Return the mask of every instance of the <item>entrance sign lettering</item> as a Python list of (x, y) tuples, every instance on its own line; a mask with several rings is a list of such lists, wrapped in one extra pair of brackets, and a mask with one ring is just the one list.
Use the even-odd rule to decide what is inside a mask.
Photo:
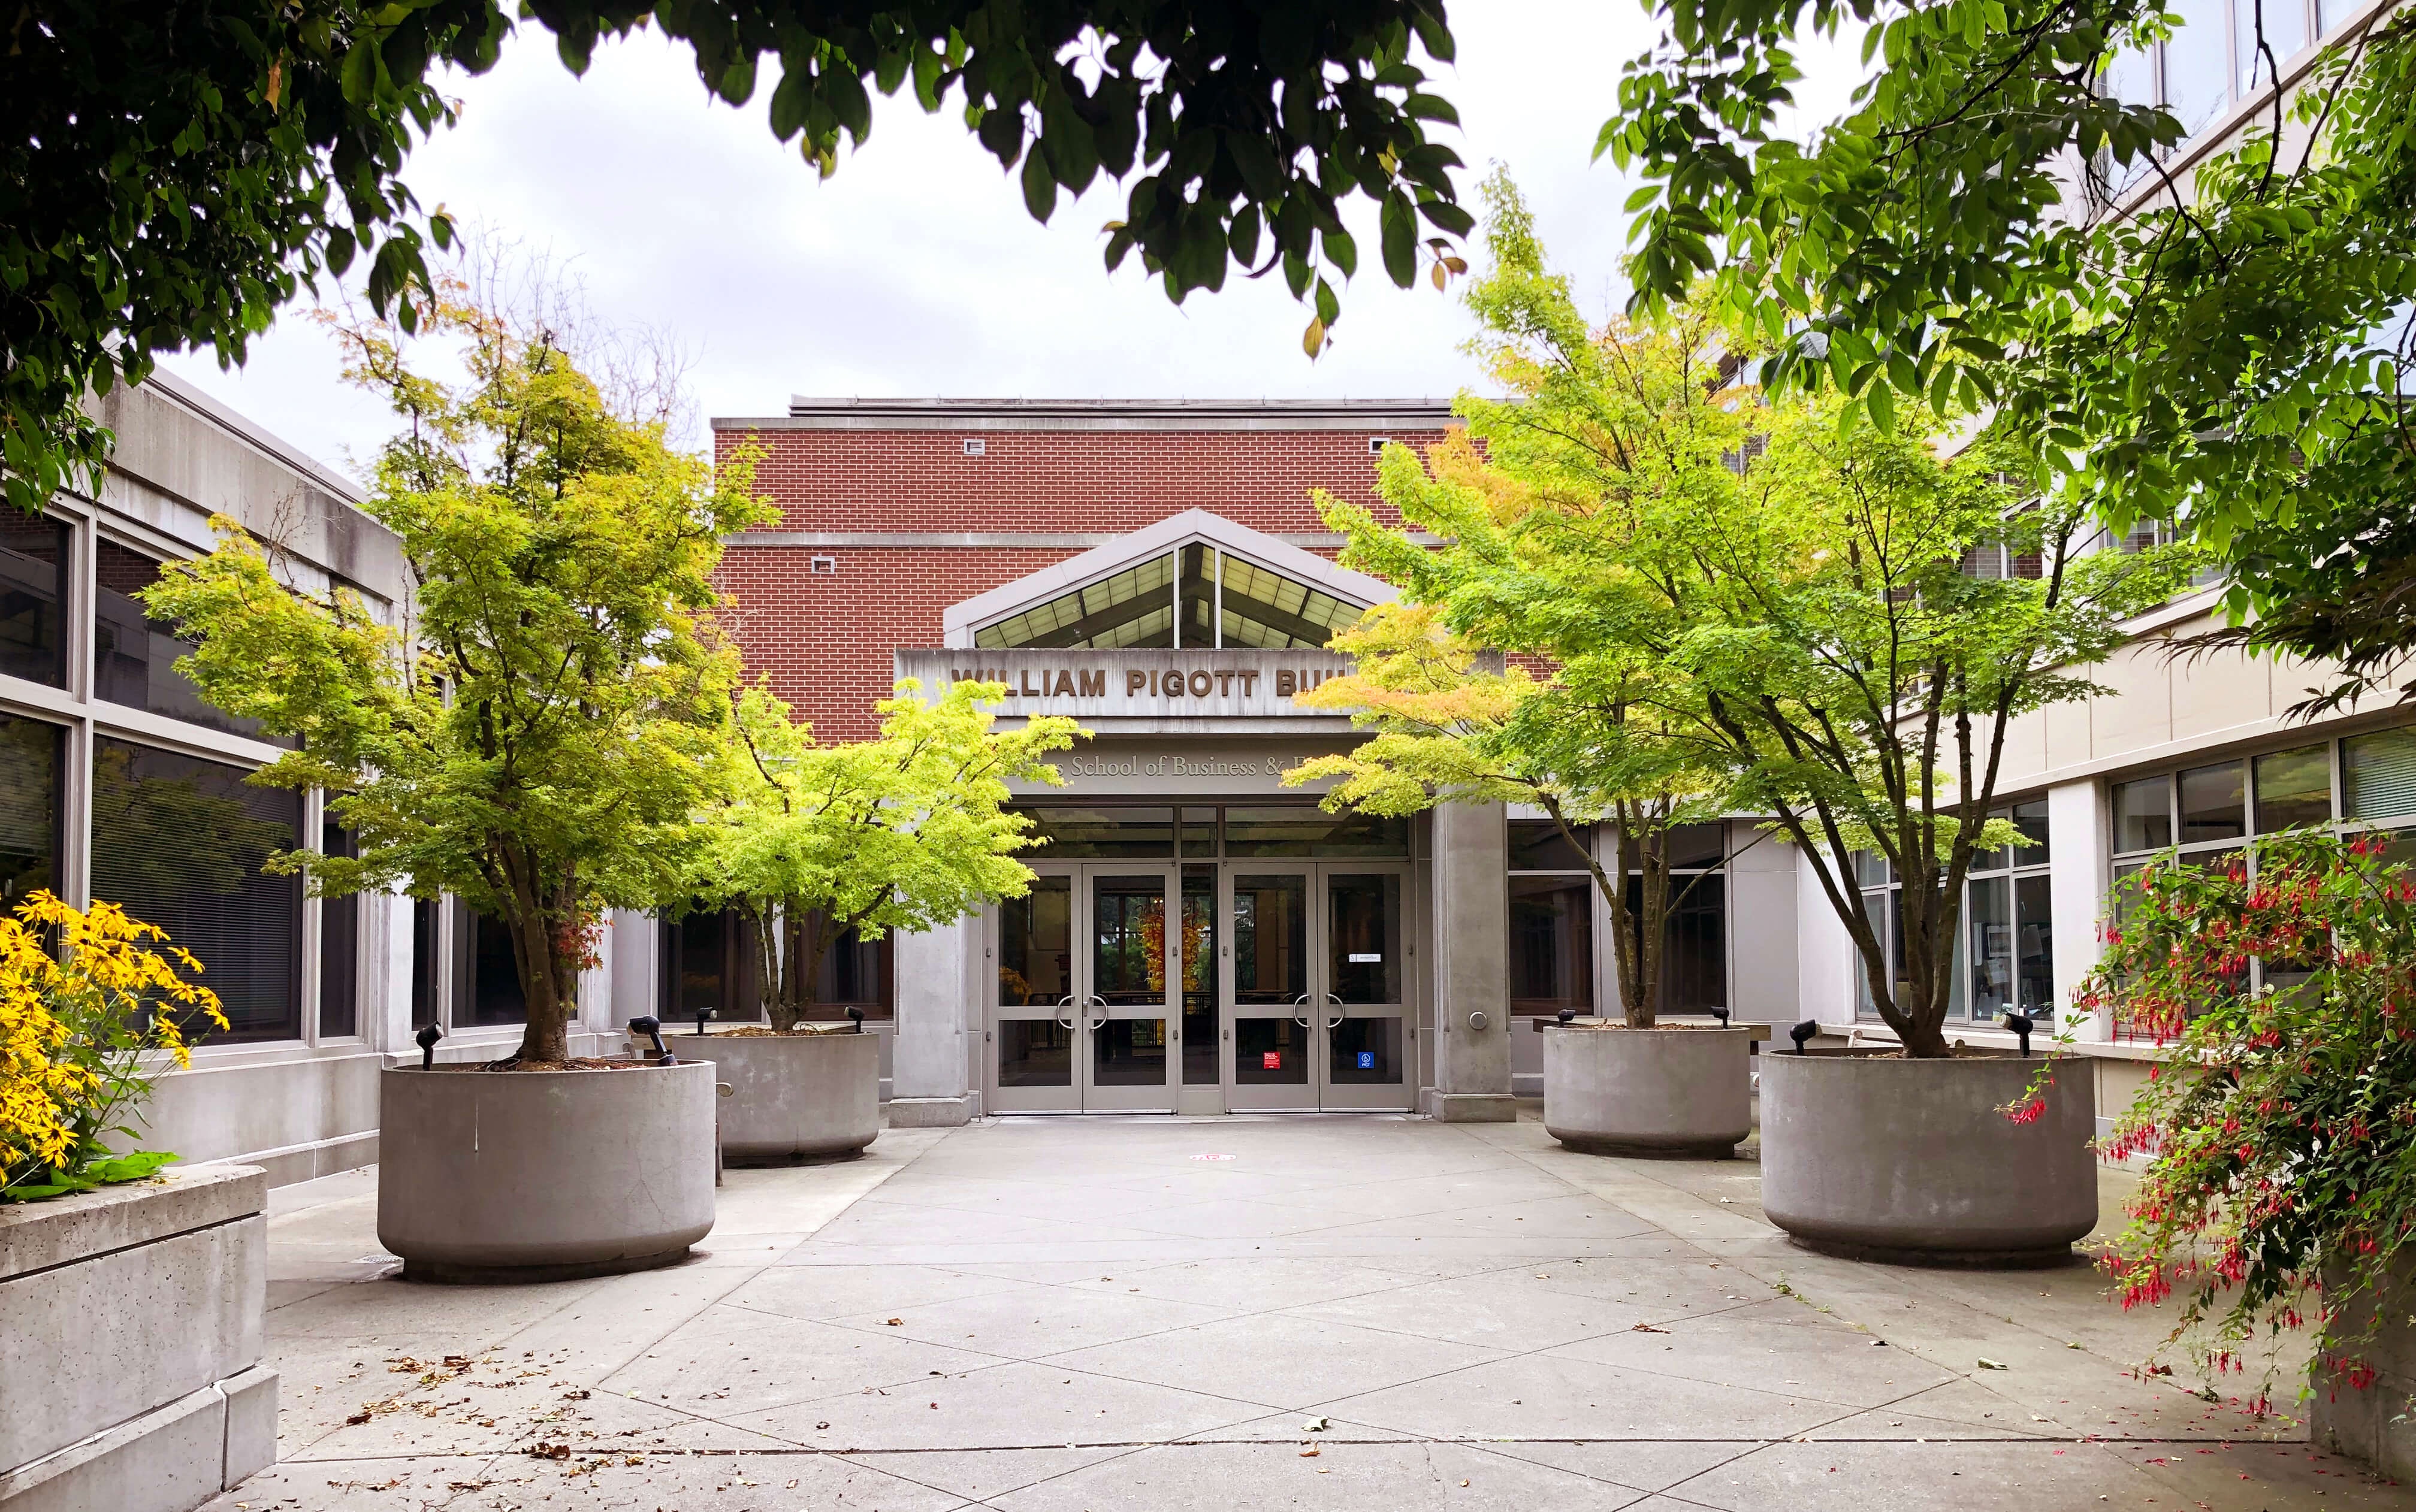
[(897, 676), (914, 679), (934, 695), (953, 682), (974, 681), (1000, 683), (1005, 690), (1000, 711), (1005, 714), (1058, 713), (1089, 719), (1137, 718), (1315, 718), (1339, 722), (1340, 711), (1304, 709), (1295, 699), (1352, 668), (1350, 658), (1314, 648), (1291, 650), (1233, 649), (1094, 651), (1085, 649), (965, 650), (900, 650), (896, 655)]

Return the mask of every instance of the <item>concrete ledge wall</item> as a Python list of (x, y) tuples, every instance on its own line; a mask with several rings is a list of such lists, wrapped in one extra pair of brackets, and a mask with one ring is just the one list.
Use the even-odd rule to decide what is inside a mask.
[(214, 1167), (173, 1172), (157, 1179), (0, 1211), (0, 1505), (12, 1512), (55, 1507), (183, 1512), (274, 1460), (276, 1375), (260, 1368), (265, 1296), (265, 1175), (256, 1168)]
[[(2386, 1318), (2363, 1355), (2378, 1372), (2376, 1380), (2361, 1390), (2344, 1379), (2319, 1370), (2314, 1379), (2310, 1428), (2315, 1444), (2358, 1460), (2380, 1474), (2403, 1481), (2416, 1477), (2416, 1331), (2406, 1321), (2416, 1310), (2416, 1270), (2404, 1265), (2382, 1299)], [(2360, 1294), (2342, 1302), (2344, 1336), (2353, 1338), (2372, 1322), (2377, 1298)]]
[(377, 1077), (388, 1059), (374, 1050), (359, 1048), (259, 1061), (197, 1059), (193, 1068), (159, 1077), (140, 1125), (142, 1147), (174, 1151), (184, 1163), (239, 1161), (263, 1166), (270, 1186), (284, 1185), (374, 1162), (379, 1117)]

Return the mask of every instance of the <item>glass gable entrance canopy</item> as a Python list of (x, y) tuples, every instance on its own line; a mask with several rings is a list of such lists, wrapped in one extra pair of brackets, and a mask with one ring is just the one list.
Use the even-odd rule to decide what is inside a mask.
[(976, 630), (974, 644), (984, 649), (1173, 649), (1230, 647), (1277, 650), (1323, 648), (1336, 632), (1355, 621), (1365, 609), (1204, 543), (1194, 542)]

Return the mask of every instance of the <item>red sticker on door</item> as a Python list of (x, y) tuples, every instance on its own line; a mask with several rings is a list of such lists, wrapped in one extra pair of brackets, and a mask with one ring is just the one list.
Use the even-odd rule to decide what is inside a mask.
[(1262, 1069), (1272, 1070), (1281, 1070), (1281, 1054), (1278, 1050), (1262, 1053)]

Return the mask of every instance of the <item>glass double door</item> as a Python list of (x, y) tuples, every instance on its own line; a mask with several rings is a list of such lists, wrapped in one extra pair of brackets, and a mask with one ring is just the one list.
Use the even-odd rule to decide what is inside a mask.
[(1040, 863), (1027, 896), (1001, 904), (996, 951), (997, 1002), (987, 1035), (988, 1106), (997, 1112), (1173, 1112), (1179, 1081), (1181, 937), (1169, 936), (1170, 903), (1176, 900), (1177, 873), (1170, 863)]
[(1414, 1022), (1407, 1001), (1408, 974), (1402, 908), (1405, 867), (1339, 861), (1310, 863), (1230, 863), (1223, 869), (1219, 914), (1224, 924), (1220, 1058), (1228, 1111), (1407, 1109), (1414, 1100)]

